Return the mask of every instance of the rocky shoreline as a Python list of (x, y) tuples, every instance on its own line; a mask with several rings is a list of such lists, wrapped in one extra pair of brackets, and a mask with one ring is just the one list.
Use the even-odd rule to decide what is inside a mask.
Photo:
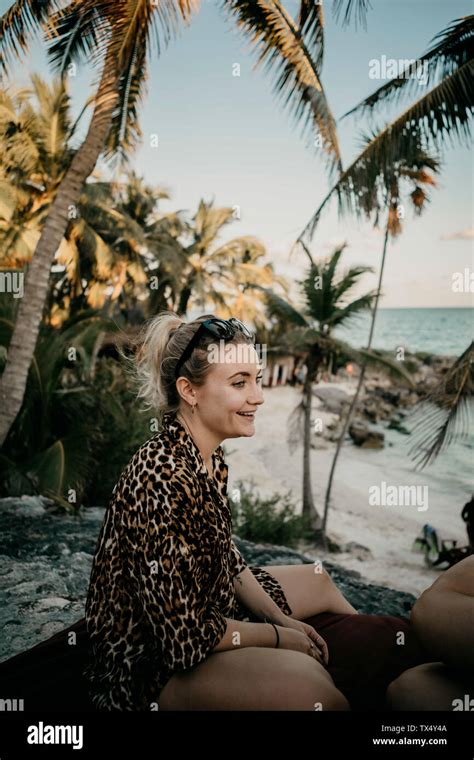
[[(0, 662), (33, 646), (74, 623), (84, 615), (84, 602), (89, 580), (91, 564), (105, 508), (95, 507), (82, 510), (79, 515), (55, 514), (51, 509), (52, 501), (43, 497), (25, 497), (0, 499), (0, 640)], [(366, 582), (358, 572), (344, 569), (336, 564), (324, 561), (324, 565), (350, 602), (362, 613), (408, 616), (415, 599), (413, 595)], [(314, 561), (307, 556), (286, 547), (251, 543), (234, 536), (236, 544), (249, 565), (296, 564)]]
[[(354, 411), (353, 417), (348, 433), (355, 445), (364, 448), (383, 448), (385, 444), (385, 432), (373, 426), (386, 426), (405, 435), (410, 435), (410, 431), (403, 422), (413, 409), (439, 382), (455, 361), (457, 357), (419, 353), (406, 355), (403, 364), (412, 376), (414, 384), (412, 388), (402, 382), (372, 369), (367, 371), (362, 390)], [(323, 448), (325, 441), (333, 443), (337, 441), (342, 427), (342, 423), (356, 387), (345, 390), (338, 385), (337, 383), (320, 384), (314, 387), (313, 393), (314, 397), (315, 414), (322, 416), (320, 428), (315, 428), (315, 435), (312, 444), (313, 448)], [(338, 377), (343, 381), (350, 378), (345, 370), (338, 372)], [(351, 382), (358, 377), (357, 370), (350, 376)]]

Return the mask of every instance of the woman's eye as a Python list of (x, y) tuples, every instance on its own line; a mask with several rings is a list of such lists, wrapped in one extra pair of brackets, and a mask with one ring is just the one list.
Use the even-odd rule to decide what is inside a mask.
[[(242, 386), (245, 384), (245, 381), (239, 381), (233, 384), (235, 387)], [(258, 378), (257, 376), (257, 382), (261, 382), (263, 378), (263, 376), (259, 376)]]

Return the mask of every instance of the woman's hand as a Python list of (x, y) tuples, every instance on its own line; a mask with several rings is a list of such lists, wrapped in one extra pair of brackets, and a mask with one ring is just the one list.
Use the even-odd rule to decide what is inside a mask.
[[(327, 666), (329, 659), (328, 647), (322, 636), (320, 636), (312, 626), (302, 621), (297, 620), (285, 615), (274, 623), (279, 627), (280, 641), (280, 647), (285, 648), (296, 648), (309, 654), (315, 657), (318, 661)], [(305, 635), (303, 648), (291, 646), (286, 646), (282, 645), (282, 633), (281, 628), (288, 629), (292, 629)], [(290, 636), (288, 643), (297, 643), (297, 640)], [(283, 636), (286, 640), (286, 632), (283, 630)]]

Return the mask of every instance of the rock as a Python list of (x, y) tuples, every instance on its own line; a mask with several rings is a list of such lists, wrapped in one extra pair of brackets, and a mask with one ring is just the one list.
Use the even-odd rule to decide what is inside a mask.
[(354, 555), (357, 559), (364, 560), (369, 559), (373, 556), (371, 551), (369, 548), (359, 544), (357, 542), (351, 541), (341, 547), (341, 551), (350, 553)]
[(400, 402), (401, 392), (400, 390), (396, 390), (377, 387), (375, 390), (376, 395), (380, 397), (383, 401), (393, 406), (398, 406), (399, 402)]
[(425, 365), (421, 366), (418, 370), (415, 375), (415, 380), (418, 382), (424, 382), (430, 379), (435, 378), (435, 372), (432, 366)]
[(348, 394), (336, 386), (326, 386), (316, 386), (313, 390), (313, 395), (321, 401), (323, 402), (323, 408), (327, 411), (340, 414), (344, 406), (349, 404), (351, 399)]
[(382, 401), (379, 405), (379, 412), (381, 419), (387, 420), (391, 418), (394, 412), (394, 408), (390, 404), (383, 402)]
[(349, 426), (349, 434), (356, 445), (362, 448), (368, 448), (379, 449), (384, 447), (384, 434), (381, 432), (371, 430), (363, 423), (356, 421)]
[(388, 426), (388, 429), (393, 429), (400, 433), (405, 435), (409, 435), (411, 434), (410, 430), (409, 430), (404, 426), (399, 418), (393, 418), (390, 422)]
[(38, 610), (57, 609), (57, 608), (62, 609), (70, 604), (69, 600), (58, 597), (48, 597), (37, 602), (36, 606)]
[[(84, 509), (79, 516), (50, 514), (47, 510), (48, 500), (38, 497), (0, 499), (0, 651), (0, 662), (30, 648), (74, 623), (84, 616), (84, 604), (89, 583), (92, 560), (105, 509), (98, 507)], [(371, 614), (389, 614), (406, 616), (416, 599), (411, 595), (365, 582), (357, 572), (344, 569), (334, 563), (324, 561), (324, 566), (343, 593), (359, 611)], [(256, 566), (310, 563), (318, 559), (282, 546), (252, 543), (234, 536), (234, 540), (248, 564)], [(365, 547), (353, 544), (349, 551), (367, 556)], [(64, 553), (65, 548), (69, 549), (69, 554)]]
[(373, 423), (377, 423), (379, 419), (378, 411), (374, 403), (366, 403), (363, 408), (363, 412), (366, 417)]
[(433, 368), (437, 373), (444, 374), (453, 364), (455, 360), (455, 357), (443, 355), (428, 355), (425, 359), (425, 364)]

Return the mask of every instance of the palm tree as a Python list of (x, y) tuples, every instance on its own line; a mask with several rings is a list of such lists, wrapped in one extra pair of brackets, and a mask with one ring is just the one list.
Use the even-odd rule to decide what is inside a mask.
[(287, 286), (283, 278), (276, 275), (271, 264), (261, 262), (267, 251), (259, 240), (251, 236), (234, 238), (216, 247), (216, 241), (223, 226), (235, 220), (233, 209), (229, 207), (214, 207), (212, 201), (208, 203), (201, 201), (189, 229), (191, 240), (190, 244), (184, 247), (184, 263), (179, 274), (181, 285), (177, 307), (178, 314), (185, 314), (189, 306), (194, 304), (205, 309), (209, 303), (223, 318), (232, 315), (254, 321), (262, 320), (264, 311), (263, 298), (249, 289), (251, 285), (271, 286), (280, 285), (287, 291)]
[[(51, 276), (52, 284), (48, 294), (47, 309), (50, 324), (58, 325), (72, 313), (88, 307), (102, 309), (106, 303), (109, 316), (115, 303), (124, 300), (124, 292), (136, 294), (148, 281), (147, 267), (153, 250), (153, 262), (159, 257), (165, 259), (170, 243), (178, 250), (178, 241), (169, 234), (166, 246), (163, 234), (167, 226), (178, 236), (184, 229), (176, 230), (176, 214), (157, 216), (155, 206), (160, 199), (170, 197), (166, 190), (141, 187), (141, 181), (131, 173), (122, 187), (119, 183), (95, 182), (86, 184), (80, 196), (76, 214), (72, 215), (58, 249)], [(13, 91), (0, 90), (0, 139), (3, 148), (0, 160), (0, 255), (3, 266), (21, 268), (30, 262), (49, 208), (73, 153), (71, 145), (78, 123), (71, 124), (70, 104), (64, 80), (56, 79), (50, 86), (34, 74), (31, 87)]]
[(73, 153), (71, 146), (78, 122), (72, 123), (70, 117), (70, 99), (65, 85), (58, 79), (50, 86), (37, 75), (32, 75), (32, 86), (13, 91), (0, 88), (0, 142), (2, 146), (0, 161), (0, 253), (3, 266), (20, 267), (30, 261), (55, 194)]
[(19, 0), (1, 20), (0, 31), (14, 49), (24, 46), (26, 32), (38, 22), (48, 27), (49, 33), (57, 35), (50, 51), (63, 76), (71, 60), (92, 53), (95, 62), (103, 64), (91, 121), (84, 141), (72, 158), (50, 208), (26, 278), (24, 292), (10, 344), (6, 366), (0, 381), (0, 396), (2, 400), (2, 414), (0, 418), (0, 445), (2, 445), (21, 405), (48, 290), (51, 263), (67, 227), (69, 210), (76, 205), (85, 180), (91, 174), (113, 125), (115, 140), (124, 146), (130, 144), (136, 134), (134, 118), (145, 80), (145, 61), (148, 41), (153, 28), (153, 9), (169, 36), (170, 23), (176, 26), (177, 16), (187, 20), (190, 14), (190, 1), (153, 3), (81, 2), (74, 0), (65, 8), (50, 16), (55, 4), (47, 0), (41, 4)]
[[(375, 298), (371, 310), (371, 319), (366, 350), (371, 351), (378, 307), (382, 290), (382, 285), (389, 237), (394, 239), (401, 233), (402, 229), (400, 210), (400, 201), (404, 197), (400, 186), (410, 184), (412, 191), (409, 197), (415, 213), (419, 216), (429, 201), (428, 195), (423, 185), (436, 185), (433, 177), (426, 169), (438, 171), (439, 162), (421, 153), (416, 160), (416, 165), (412, 167), (407, 166), (405, 161), (401, 161), (393, 175), (390, 190), (390, 194), (387, 200), (388, 207), (382, 254), (377, 287)], [(354, 395), (348, 408), (337, 443), (331, 467), (326, 491), (323, 521), (323, 532), (326, 531), (327, 519), (331, 501), (331, 495), (334, 476), (339, 456), (364, 382), (368, 362), (363, 361)]]
[(109, 317), (115, 316), (116, 306), (120, 312), (140, 311), (142, 321), (146, 302), (150, 293), (149, 286), (150, 276), (156, 276), (161, 262), (175, 261), (181, 247), (171, 232), (183, 233), (184, 223), (177, 229), (178, 213), (158, 215), (156, 207), (160, 199), (171, 197), (165, 189), (146, 187), (141, 179), (131, 172), (122, 183), (99, 181), (86, 183), (79, 198), (77, 218), (70, 221), (57, 254), (57, 261), (62, 269), (50, 294), (52, 313), (60, 320), (68, 313), (88, 307), (105, 309)]
[[(421, 213), (428, 199), (422, 184), (436, 184), (427, 170), (438, 171), (439, 161), (429, 155), (428, 145), (440, 148), (444, 140), (450, 138), (461, 142), (470, 136), (470, 118), (473, 106), (472, 89), (469, 85), (474, 72), (472, 40), (474, 32), (474, 15), (459, 20), (435, 37), (433, 41), (438, 40), (425, 55), (397, 77), (384, 85), (344, 116), (375, 108), (381, 103), (415, 91), (416, 72), (420, 62), (427, 68), (427, 83), (437, 84), (393, 122), (379, 132), (375, 131), (363, 138), (364, 148), (348, 169), (344, 171), (318, 208), (298, 238), (297, 244), (302, 244), (306, 235), (312, 238), (317, 224), (325, 207), (333, 196), (337, 195), (340, 212), (354, 212), (358, 217), (374, 215), (376, 226), (384, 209), (388, 209), (377, 295), (373, 308), (367, 349), (371, 347), (382, 283), (388, 237), (397, 235), (401, 229), (398, 211), (401, 199), (400, 180), (410, 180), (414, 186), (411, 201), (416, 213)], [(326, 524), (335, 469), (350, 421), (364, 380), (365, 370), (363, 365), (356, 391), (346, 417), (336, 449), (330, 473), (325, 500), (324, 528)]]
[(473, 51), (474, 15), (459, 20), (434, 38), (441, 40), (398, 77), (388, 82), (342, 117), (372, 109), (392, 98), (393, 102), (401, 96), (420, 89), (411, 75), (415, 73), (417, 62), (427, 65), (427, 82), (437, 84), (393, 121), (380, 130), (375, 129), (362, 136), (363, 149), (353, 162), (343, 173), (319, 206), (297, 239), (296, 245), (308, 236), (311, 240), (323, 210), (332, 198), (337, 194), (339, 210), (352, 212), (359, 216), (375, 214), (378, 222), (378, 214), (385, 211), (390, 190), (400, 161), (407, 167), (417, 167), (416, 158), (422, 154), (427, 155), (439, 152), (447, 141), (469, 145), (471, 119), (473, 107), (473, 91), (470, 85), (474, 71)]
[(327, 365), (333, 353), (341, 353), (359, 362), (370, 361), (372, 365), (396, 375), (411, 384), (411, 378), (396, 362), (367, 350), (359, 351), (333, 336), (333, 329), (346, 324), (371, 307), (376, 296), (376, 292), (370, 292), (350, 301), (350, 293), (365, 273), (372, 270), (368, 267), (362, 266), (352, 267), (340, 275), (337, 268), (345, 245), (334, 251), (327, 260), (314, 261), (309, 251), (310, 264), (309, 273), (301, 283), (306, 303), (301, 311), (269, 290), (265, 288), (269, 315), (277, 316), (294, 329), (289, 329), (284, 339), (288, 351), (304, 352), (307, 371), (304, 385), (302, 402), (294, 411), (290, 420), (288, 442), (292, 448), (300, 438), (301, 420), (303, 416), (303, 516), (307, 517), (311, 528), (315, 531), (316, 540), (324, 542), (323, 521), (315, 507), (312, 494), (310, 465), (312, 386), (320, 370)]
[[(24, 293), (8, 352), (7, 364), (0, 380), (0, 393), (3, 409), (0, 419), (0, 447), (20, 407), (47, 294), (51, 263), (67, 226), (69, 209), (77, 204), (81, 189), (103, 151), (106, 157), (117, 155), (124, 159), (140, 137), (138, 111), (145, 87), (150, 40), (154, 33), (160, 51), (159, 30), (164, 31), (166, 45), (181, 20), (187, 22), (199, 3), (195, 0), (74, 0), (55, 12), (57, 6), (54, 1), (18, 0), (0, 20), (0, 35), (4, 40), (6, 55), (0, 62), (0, 68), (6, 68), (8, 59), (26, 47), (28, 35), (40, 25), (53, 40), (49, 50), (52, 61), (64, 76), (71, 61), (90, 59), (101, 66), (101, 73), (93, 103), (93, 112), (86, 137), (72, 159), (52, 203), (29, 269)], [(259, 61), (282, 68), (276, 91), (294, 104), (297, 119), (308, 114), (308, 123), (319, 130), (324, 139), (323, 147), (333, 164), (340, 168), (340, 156), (332, 114), (329, 109), (319, 74), (322, 57), (323, 33), (322, 10), (302, 0), (297, 24), (287, 13), (280, 2), (264, 5), (226, 0), (224, 6), (251, 37), (252, 43), (261, 47)]]

